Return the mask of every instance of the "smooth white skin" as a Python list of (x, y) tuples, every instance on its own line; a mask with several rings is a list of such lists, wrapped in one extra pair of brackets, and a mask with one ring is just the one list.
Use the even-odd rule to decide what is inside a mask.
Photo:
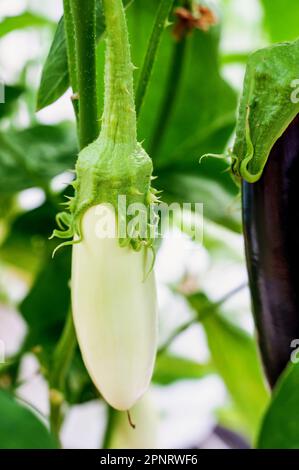
[[(119, 410), (129, 410), (147, 390), (152, 375), (156, 353), (157, 337), (157, 312), (155, 280), (153, 271), (148, 274), (151, 254), (144, 249), (138, 252), (130, 248), (120, 247), (117, 237), (100, 238), (98, 227), (100, 218), (99, 214), (104, 205), (91, 207), (84, 215), (82, 223), (83, 241), (73, 246), (72, 267), (72, 299), (73, 317), (79, 344), (85, 365), (94, 383), (109, 404)], [(105, 208), (109, 223), (115, 228), (115, 216), (112, 210)]]

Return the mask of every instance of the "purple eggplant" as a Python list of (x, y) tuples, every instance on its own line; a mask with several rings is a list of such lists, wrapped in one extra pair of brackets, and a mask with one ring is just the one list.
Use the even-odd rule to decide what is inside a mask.
[(242, 197), (243, 219), (246, 255), (253, 310), (260, 348), (265, 370), (270, 386), (274, 386), (278, 378), (290, 359), (291, 351), (291, 341), (299, 337), (299, 117), (297, 116), (277, 141), (272, 149), (260, 179), (254, 183), (242, 182)]

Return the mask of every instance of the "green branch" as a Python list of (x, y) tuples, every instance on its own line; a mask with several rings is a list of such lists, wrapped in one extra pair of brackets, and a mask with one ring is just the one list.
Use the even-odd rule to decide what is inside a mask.
[(53, 354), (49, 380), (50, 392), (50, 425), (51, 431), (59, 443), (59, 433), (63, 418), (62, 408), (64, 403), (64, 399), (65, 379), (71, 363), (72, 361), (76, 345), (76, 338), (71, 311), (69, 312), (66, 321), (62, 334), (57, 344)]
[(161, 42), (162, 34), (167, 25), (168, 17), (174, 4), (174, 0), (160, 0), (160, 4), (158, 8), (152, 32), (149, 41), (146, 54), (140, 74), (137, 87), (135, 103), (136, 107), (136, 112), (138, 116), (141, 109), (143, 102), (144, 98), (146, 94), (152, 72), (153, 67), (160, 42)]

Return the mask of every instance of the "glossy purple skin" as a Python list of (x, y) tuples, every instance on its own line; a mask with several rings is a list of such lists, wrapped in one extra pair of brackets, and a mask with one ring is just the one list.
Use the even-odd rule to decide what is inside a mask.
[(274, 386), (278, 378), (290, 359), (292, 350), (291, 343), (293, 339), (299, 339), (299, 120), (298, 115), (282, 136), (276, 143), (272, 150), (261, 178), (258, 182), (251, 184), (246, 182), (242, 182), (242, 195), (243, 221), (246, 255), (253, 310), (260, 348), (264, 366), (270, 385)]

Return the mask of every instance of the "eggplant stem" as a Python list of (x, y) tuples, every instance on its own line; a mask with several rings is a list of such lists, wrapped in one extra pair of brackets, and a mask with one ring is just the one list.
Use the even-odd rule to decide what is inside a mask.
[(132, 421), (131, 415), (129, 410), (127, 410), (127, 416), (129, 424), (132, 429), (136, 429), (136, 426)]

